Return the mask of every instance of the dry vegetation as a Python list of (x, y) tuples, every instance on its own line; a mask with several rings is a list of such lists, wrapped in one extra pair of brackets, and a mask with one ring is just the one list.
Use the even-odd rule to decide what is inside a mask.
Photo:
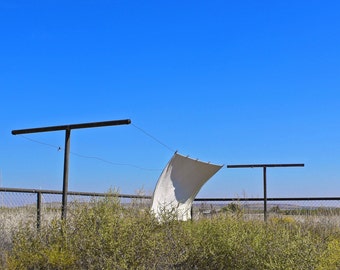
[[(20, 221), (14, 219), (2, 209), (6, 222), (1, 222), (0, 231), (2, 236), (0, 268), (9, 269), (335, 269), (340, 269), (340, 228), (328, 223), (300, 222), (290, 217), (278, 215), (270, 219), (267, 224), (260, 220), (250, 220), (237, 208), (230, 207), (209, 218), (201, 218), (195, 221), (179, 222), (173, 214), (164, 213), (163, 222), (158, 222), (143, 204), (135, 203), (128, 207), (122, 205), (117, 197), (109, 196), (103, 199), (94, 200), (90, 203), (80, 203), (75, 205), (69, 213), (67, 223), (60, 222), (58, 216), (43, 224), (39, 232), (34, 225), (35, 219), (34, 210), (28, 222), (23, 223), (18, 212), (16, 216)], [(22, 215), (29, 213), (27, 209)]]

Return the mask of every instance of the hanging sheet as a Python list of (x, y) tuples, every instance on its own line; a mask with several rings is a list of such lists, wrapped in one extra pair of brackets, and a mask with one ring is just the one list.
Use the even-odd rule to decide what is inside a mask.
[(176, 152), (171, 159), (163, 171), (159, 178), (153, 194), (152, 204), (151, 208), (157, 218), (161, 219), (163, 214), (166, 214), (170, 212), (175, 212), (179, 220), (186, 220), (191, 219), (191, 211), (192, 203), (202, 186), (219, 170), (224, 166), (222, 165), (216, 165), (192, 159), (181, 155)]

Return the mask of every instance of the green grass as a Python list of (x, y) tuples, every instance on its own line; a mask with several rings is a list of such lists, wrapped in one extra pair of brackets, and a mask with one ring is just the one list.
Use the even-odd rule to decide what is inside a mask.
[(68, 214), (67, 224), (56, 219), (42, 227), (39, 232), (30, 224), (24, 224), (12, 234), (12, 246), (3, 252), (0, 268), (9, 269), (335, 269), (340, 269), (340, 232), (338, 227), (309, 223), (300, 223), (291, 218), (279, 217), (270, 219), (267, 223), (257, 220), (245, 220), (241, 213), (236, 215), (229, 210), (210, 218), (203, 218), (196, 221), (179, 222), (173, 214), (165, 214), (162, 223), (155, 219), (148, 209), (137, 204), (129, 207), (120, 204), (119, 198), (109, 196), (104, 199), (95, 200), (90, 203), (80, 203), (74, 206)]

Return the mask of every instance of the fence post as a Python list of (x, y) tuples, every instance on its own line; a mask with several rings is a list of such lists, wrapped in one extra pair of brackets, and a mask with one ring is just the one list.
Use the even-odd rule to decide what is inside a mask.
[(39, 190), (37, 193), (37, 227), (38, 231), (40, 229), (41, 219), (41, 193)]
[(264, 197), (264, 221), (267, 222), (267, 191), (266, 174), (266, 168), (264, 165), (263, 170), (263, 187), (264, 195), (263, 193)]
[(67, 202), (68, 184), (69, 164), (70, 144), (70, 140), (71, 130), (72, 129), (68, 128), (65, 133), (65, 142), (64, 163), (63, 182), (63, 190), (62, 199), (61, 218), (62, 220), (66, 220), (67, 210)]

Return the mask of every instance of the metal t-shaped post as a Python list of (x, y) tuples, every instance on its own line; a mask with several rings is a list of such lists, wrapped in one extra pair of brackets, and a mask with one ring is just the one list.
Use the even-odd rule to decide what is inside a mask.
[(303, 164), (251, 164), (249, 165), (227, 165), (227, 168), (263, 168), (263, 185), (264, 205), (264, 220), (266, 223), (267, 219), (267, 188), (266, 173), (267, 175), (266, 168), (269, 167), (302, 167), (305, 165)]
[(42, 127), (36, 128), (25, 129), (17, 130), (13, 130), (12, 133), (14, 135), (34, 133), (65, 130), (65, 139), (64, 162), (63, 183), (62, 206), (62, 211), (61, 218), (66, 220), (67, 210), (67, 203), (68, 183), (69, 165), (70, 143), (71, 130), (74, 129), (90, 128), (97, 127), (109, 126), (120, 125), (130, 124), (132, 120), (128, 119), (123, 120), (118, 120), (99, 122), (76, 124), (57, 126)]

